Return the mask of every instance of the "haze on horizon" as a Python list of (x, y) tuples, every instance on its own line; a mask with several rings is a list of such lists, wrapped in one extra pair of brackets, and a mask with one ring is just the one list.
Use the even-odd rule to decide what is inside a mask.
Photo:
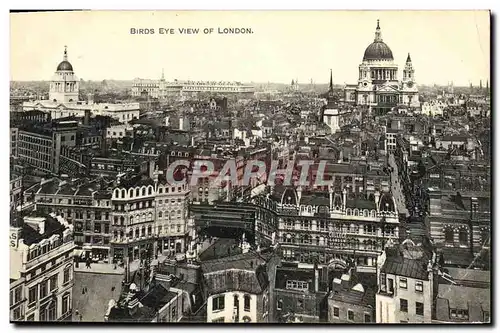
[[(376, 20), (380, 19), (383, 41), (391, 48), (401, 76), (407, 54), (411, 53), (417, 84), (446, 84), (451, 81), (457, 86), (479, 85), (479, 81), (490, 81), (490, 13), (485, 11), (227, 11), (88, 11), (82, 12), (11, 13), (11, 81), (29, 81), (50, 80), (63, 56), (64, 45), (68, 46), (68, 57), (79, 79), (100, 81), (104, 79), (131, 80), (137, 77), (159, 79), (164, 68), (166, 80), (199, 80), (289, 83), (297, 78), (302, 85), (312, 80), (318, 84), (327, 83), (332, 68), (334, 84), (357, 83), (358, 66), (361, 62), (365, 48), (373, 42)], [(201, 34), (195, 35), (159, 35), (159, 27), (167, 28), (246, 27), (252, 28), (254, 34), (238, 35)], [(155, 35), (130, 35), (130, 28), (155, 28)]]

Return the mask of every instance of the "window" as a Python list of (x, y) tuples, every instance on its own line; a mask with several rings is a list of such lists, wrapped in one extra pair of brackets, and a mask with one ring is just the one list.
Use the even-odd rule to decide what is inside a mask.
[(450, 312), (450, 317), (452, 318), (456, 318), (457, 316), (457, 310), (455, 309), (451, 309)]
[(347, 316), (348, 314), (348, 320), (350, 321), (354, 321), (354, 312), (352, 310), (348, 310)]
[(13, 310), (13, 320), (16, 321), (21, 319), (22, 315), (21, 311), (21, 307), (18, 307)]
[(277, 310), (282, 310), (283, 308), (283, 300), (281, 299), (279, 299), (277, 303)]
[(58, 276), (57, 274), (53, 276), (50, 279), (50, 291), (54, 291), (57, 287), (58, 285)]
[(225, 299), (223, 294), (222, 296), (214, 297), (212, 301), (212, 311), (218, 311), (223, 310), (225, 306), (224, 303), (224, 301)]
[(70, 271), (71, 267), (66, 267), (64, 270), (64, 274), (63, 283), (65, 283), (69, 282), (71, 277), (70, 275)]
[(469, 319), (469, 315), (468, 310), (458, 310), (457, 313), (458, 318), (463, 319), (469, 320), (467, 319)]
[(339, 318), (339, 309), (338, 307), (334, 307), (333, 310), (333, 315), (335, 318)]
[(48, 292), (47, 287), (48, 281), (42, 281), (44, 282), (40, 283), (40, 299), (41, 299), (47, 296)]
[(48, 320), (51, 321), (55, 321), (57, 318), (57, 313), (56, 313), (57, 308), (56, 304), (58, 304), (54, 301), (50, 303), (48, 310)]
[(423, 282), (421, 281), (416, 281), (415, 288), (416, 291), (419, 292), (423, 292)]
[(67, 294), (63, 296), (62, 301), (62, 314), (66, 314), (70, 309), (70, 296), (71, 295)]
[(176, 307), (173, 307), (171, 311), (171, 318), (175, 320), (176, 316)]
[(484, 322), (488, 323), (489, 321), (490, 323), (490, 312), (488, 311), (484, 311), (483, 314), (483, 318)]
[(35, 303), (37, 301), (38, 297), (37, 298), (38, 290), (37, 286), (36, 286), (29, 288), (29, 295), (28, 300), (29, 298), (29, 304)]
[(400, 311), (403, 312), (408, 312), (408, 301), (405, 299), (400, 299)]
[(445, 243), (451, 243), (451, 245), (454, 241), (454, 233), (452, 229), (451, 228), (446, 230), (445, 231)]
[(371, 321), (371, 315), (366, 313), (364, 315), (364, 322), (366, 323), (370, 323)]
[(301, 299), (298, 299), (297, 301), (297, 305), (298, 309), (303, 309), (304, 303), (305, 302)]
[(224, 323), (224, 317), (222, 317), (212, 320), (213, 323)]
[(244, 311), (250, 311), (250, 309), (251, 297), (249, 295), (245, 295), (244, 298)]
[(415, 303), (416, 307), (416, 315), (422, 315), (423, 317), (424, 313), (424, 304), (419, 302), (417, 302)]
[(14, 290), (14, 303), (17, 303), (21, 301), (21, 297), (22, 287), (19, 287)]
[(405, 278), (400, 278), (400, 288), (405, 289), (407, 289), (407, 279)]
[(29, 321), (34, 321), (34, 314), (30, 314), (32, 315), (28, 316), (26, 320)]
[(309, 286), (307, 282), (291, 280), (287, 280), (286, 287), (286, 289), (301, 290), (307, 290)]

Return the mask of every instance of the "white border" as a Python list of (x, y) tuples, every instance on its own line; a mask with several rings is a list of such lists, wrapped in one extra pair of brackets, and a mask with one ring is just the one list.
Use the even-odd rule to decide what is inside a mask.
[[(269, 0), (233, 1), (213, 0), (209, 2), (205, 0), (177, 0), (177, 2), (163, 3), (149, 0), (133, 1), (117, 1), (113, 2), (104, 0), (68, 1), (47, 0), (42, 3), (38, 0), (22, 1), (7, 0), (1, 2), (2, 12), (2, 45), (7, 46), (2, 54), (2, 64), (6, 78), (2, 83), (2, 104), (4, 108), (0, 115), (0, 122), (4, 128), (2, 136), (0, 151), (5, 154), (1, 165), (5, 191), (0, 192), (4, 197), (0, 212), (4, 218), (3, 228), (7, 228), (8, 206), (7, 189), (9, 170), (8, 160), (6, 155), (9, 150), (9, 111), (8, 107), (9, 99), (9, 22), (8, 9), (82, 9), (126, 9), (130, 10), (167, 9), (242, 10), (249, 9), (262, 10), (283, 9), (308, 10), (317, 9), (374, 9), (378, 10), (425, 9), (490, 9), (495, 13), (500, 13), (500, 0), (486, 0), (464, 1), (460, 0), (450, 1), (422, 0), (411, 2), (380, 0), (375, 1), (371, 0), (348, 1), (341, 3), (312, 0), (303, 1), (291, 0), (283, 1)], [(3, 276), (0, 281), (5, 281), (1, 284), (2, 300), (0, 312), (3, 318), (1, 326), (9, 330), (26, 331), (26, 328), (15, 327), (9, 323), (7, 298), (8, 291), (7, 282), (7, 276)], [(194, 329), (194, 326), (182, 327), (167, 327), (163, 325), (153, 330), (159, 331), (167, 329), (173, 331), (184, 329)], [(293, 331), (314, 330), (314, 327), (295, 327), (293, 325), (280, 328)], [(221, 329), (235, 329), (236, 327), (229, 326), (225, 328), (218, 326), (213, 328), (209, 326), (202, 329), (213, 331)], [(348, 331), (346, 327), (341, 328), (321, 326), (320, 329), (334, 329), (338, 331)], [(500, 135), (497, 133), (495, 143), (495, 156), (499, 155), (498, 150), (500, 146), (497, 139)], [(279, 329), (279, 327), (257, 327), (257, 329), (269, 331)], [(60, 326), (57, 330), (79, 329), (75, 326)], [(102, 329), (102, 327), (93, 326), (80, 329), (96, 331)], [(122, 331), (124, 327), (105, 327), (106, 330)], [(422, 326), (416, 328), (417, 332), (434, 328)], [(53, 330), (55, 327), (37, 327), (32, 329)], [(495, 196), (495, 206), (499, 207), (500, 196)], [(499, 116), (495, 116), (494, 128), (499, 128), (497, 124)], [(498, 85), (494, 84), (494, 96), (497, 96)], [(499, 318), (497, 310), (492, 316), (495, 320)], [(387, 327), (375, 327), (374, 330), (381, 331)], [(8, 269), (3, 269), (1, 274), (8, 275)], [(474, 330), (479, 329), (468, 326), (466, 330)], [(351, 330), (361, 329), (359, 327), (353, 326)], [(8, 233), (6, 232), (1, 234), (6, 238)], [(408, 329), (399, 326), (397, 330)], [(134, 326), (129, 329), (142, 329)], [(3, 250), (7, 253), (7, 244)], [(496, 54), (497, 47), (495, 43), (494, 48)], [(496, 114), (496, 110), (492, 110), (492, 114)], [(494, 258), (498, 258), (496, 250)]]

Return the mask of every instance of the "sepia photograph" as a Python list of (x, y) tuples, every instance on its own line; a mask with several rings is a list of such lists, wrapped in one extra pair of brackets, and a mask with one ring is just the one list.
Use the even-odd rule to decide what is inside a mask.
[(489, 10), (417, 10), (175, 11), (171, 10), (141, 11), (68, 10), (64, 11), (10, 11), (9, 138), (10, 192), (9, 264), (10, 324), (100, 323), (104, 325), (129, 323), (180, 324), (321, 324), (325, 325), (430, 324), (492, 324), (491, 247), (492, 228), (491, 15)]

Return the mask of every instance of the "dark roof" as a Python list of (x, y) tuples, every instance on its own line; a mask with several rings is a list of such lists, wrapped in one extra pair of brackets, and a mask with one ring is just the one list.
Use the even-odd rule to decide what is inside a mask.
[(57, 71), (73, 71), (73, 68), (70, 62), (66, 60), (63, 60), (57, 67)]
[(315, 288), (314, 283), (315, 274), (313, 269), (308, 269), (293, 267), (279, 267), (276, 269), (275, 286), (276, 289), (286, 289), (286, 284), (287, 280), (294, 280), (298, 281), (309, 282), (309, 291), (313, 293)]
[(163, 287), (161, 284), (157, 284), (143, 297), (139, 299), (142, 304), (151, 308), (159, 307), (160, 308), (167, 304), (171, 300), (177, 295), (175, 292), (172, 292)]
[(386, 44), (382, 41), (375, 41), (366, 48), (363, 58), (363, 61), (368, 60), (394, 60), (394, 58), (391, 50), (387, 44)]
[(329, 297), (333, 301), (347, 303), (362, 306), (375, 306), (375, 288), (369, 287), (363, 285), (364, 292), (352, 289), (356, 284), (352, 283), (348, 285), (333, 282), (332, 285), (332, 290)]
[(251, 270), (246, 270), (238, 268), (231, 268), (219, 271), (205, 273), (203, 277), (207, 292), (211, 295), (222, 293), (229, 291), (238, 291), (247, 292), (253, 294), (261, 294), (266, 288), (268, 284), (268, 277), (266, 272), (264, 266), (259, 266)]
[(406, 252), (410, 255), (406, 255), (401, 252), (405, 251), (402, 246), (400, 247), (386, 249), (386, 259), (380, 271), (387, 274), (391, 274), (422, 280), (428, 280), (428, 275), (427, 268), (429, 256), (425, 252), (422, 258), (410, 259), (411, 251)]
[[(45, 220), (44, 232), (45, 233), (41, 234), (36, 230), (26, 223), (22, 223), (22, 227), (21, 234), (20, 238), (24, 240), (24, 244), (28, 246), (32, 245), (32, 244), (40, 242), (41, 240), (50, 238), (52, 235), (59, 234), (62, 238), (62, 234), (66, 228), (65, 226), (61, 224), (55, 219), (50, 216), (44, 216)], [(18, 223), (20, 222), (18, 219)]]

